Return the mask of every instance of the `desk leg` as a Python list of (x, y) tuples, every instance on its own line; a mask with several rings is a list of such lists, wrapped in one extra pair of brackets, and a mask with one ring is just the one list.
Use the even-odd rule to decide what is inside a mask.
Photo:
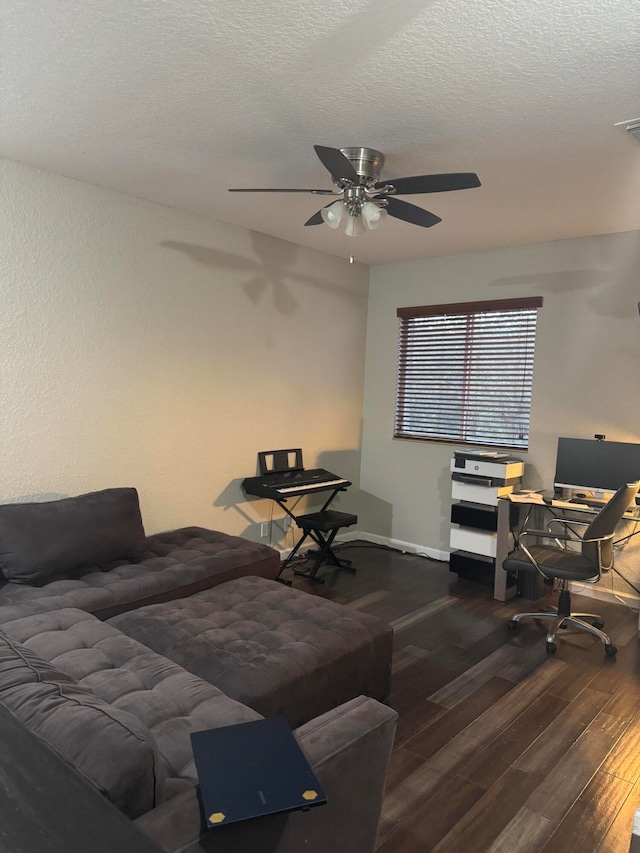
[(507, 499), (499, 499), (497, 507), (497, 535), (494, 577), (494, 599), (501, 601), (506, 601), (515, 596), (518, 588), (514, 585), (508, 585), (509, 575), (501, 566), (511, 547), (510, 518), (511, 502)]

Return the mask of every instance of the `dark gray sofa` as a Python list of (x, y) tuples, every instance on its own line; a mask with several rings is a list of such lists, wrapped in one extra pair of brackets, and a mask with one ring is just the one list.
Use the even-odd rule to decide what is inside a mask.
[(137, 491), (133, 488), (116, 488), (51, 502), (0, 505), (0, 623), (31, 613), (39, 613), (66, 607), (78, 607), (103, 619), (148, 604), (176, 599), (247, 574), (275, 579), (280, 569), (280, 555), (275, 549), (231, 535), (198, 527), (188, 527), (147, 537), (142, 524)]
[(76, 609), (65, 609), (6, 622), (0, 631), (0, 703), (113, 802), (167, 853), (207, 850), (224, 853), (248, 850), (257, 853), (369, 853), (373, 850), (388, 761), (396, 725), (396, 712), (370, 698), (358, 697), (318, 717), (294, 731), (328, 797), (328, 805), (303, 813), (273, 816), (208, 831), (204, 829), (189, 738), (189, 732), (259, 719), (260, 714), (226, 696), (222, 691), (89, 614)]
[[(167, 853), (254, 851), (258, 853), (372, 853), (397, 714), (379, 702), (389, 694), (392, 629), (373, 617), (274, 583), (279, 567), (279, 553), (262, 545), (199, 527), (145, 537), (136, 489), (110, 489), (50, 503), (0, 505), (0, 704), (71, 765), (92, 788), (97, 788)], [(262, 713), (285, 715), (329, 798), (329, 804), (302, 814), (279, 815), (206, 831), (203, 825), (189, 732), (259, 719)]]

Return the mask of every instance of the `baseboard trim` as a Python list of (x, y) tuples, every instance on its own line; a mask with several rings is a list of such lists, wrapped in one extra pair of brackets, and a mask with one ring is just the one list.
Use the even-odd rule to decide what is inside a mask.
[[(449, 562), (449, 552), (431, 548), (404, 541), (359, 530), (353, 530), (349, 528), (343, 533), (336, 536), (335, 542), (345, 543), (357, 540), (361, 540), (389, 547), (404, 553), (410, 553), (431, 558), (443, 562)], [(303, 552), (315, 547), (315, 543), (309, 539), (299, 551)], [(291, 553), (292, 548), (282, 549), (278, 548), (283, 560)]]
[(440, 561), (449, 563), (449, 552), (436, 549), (401, 540), (362, 531), (357, 531), (353, 538), (357, 538), (372, 542), (372, 543), (386, 546), (403, 552), (428, 557)]

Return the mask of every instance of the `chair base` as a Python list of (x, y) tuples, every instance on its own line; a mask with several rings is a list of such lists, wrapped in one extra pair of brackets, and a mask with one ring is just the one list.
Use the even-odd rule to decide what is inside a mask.
[(605, 647), (605, 651), (608, 656), (615, 656), (617, 649), (612, 643), (610, 637), (602, 630), (604, 623), (599, 614), (587, 613), (572, 613), (570, 606), (570, 594), (564, 581), (560, 594), (559, 605), (548, 611), (526, 612), (515, 614), (509, 624), (509, 630), (516, 630), (517, 624), (521, 619), (528, 618), (552, 622), (547, 634), (546, 643), (548, 653), (554, 653), (557, 649), (555, 640), (558, 630), (573, 627), (591, 634), (599, 638)]

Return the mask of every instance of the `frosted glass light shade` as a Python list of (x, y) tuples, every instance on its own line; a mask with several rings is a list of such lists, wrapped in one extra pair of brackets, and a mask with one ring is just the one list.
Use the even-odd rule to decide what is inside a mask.
[(339, 200), (324, 208), (321, 211), (322, 220), (333, 229), (337, 229), (346, 214), (346, 206), (342, 200)]
[(356, 216), (348, 215), (345, 227), (345, 233), (347, 236), (354, 237), (365, 233), (366, 230), (363, 222), (361, 216)]
[(387, 216), (387, 211), (371, 201), (366, 201), (362, 208), (362, 217), (366, 226), (371, 230), (376, 230), (382, 223)]

